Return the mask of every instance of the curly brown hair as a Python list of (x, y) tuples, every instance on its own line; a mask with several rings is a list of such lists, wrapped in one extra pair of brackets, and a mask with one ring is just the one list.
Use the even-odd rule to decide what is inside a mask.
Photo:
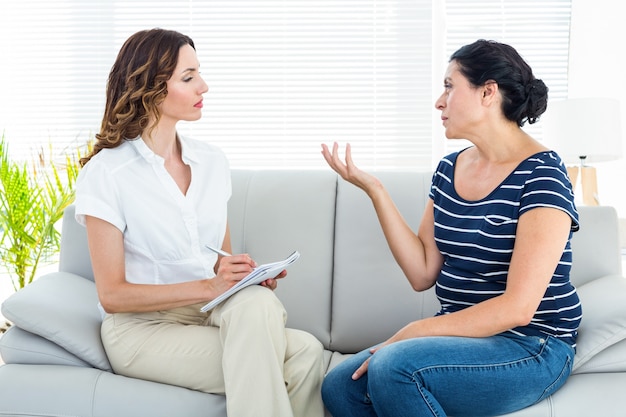
[(124, 140), (137, 138), (146, 128), (150, 131), (155, 128), (160, 118), (159, 106), (167, 95), (166, 83), (172, 75), (177, 64), (180, 48), (188, 44), (196, 49), (191, 38), (175, 31), (156, 28), (149, 30), (139, 31), (128, 38), (121, 48), (109, 74), (106, 91), (106, 103), (100, 131), (95, 135), (96, 141), (90, 154), (79, 160), (83, 167), (96, 153), (105, 148), (114, 148), (122, 144)]

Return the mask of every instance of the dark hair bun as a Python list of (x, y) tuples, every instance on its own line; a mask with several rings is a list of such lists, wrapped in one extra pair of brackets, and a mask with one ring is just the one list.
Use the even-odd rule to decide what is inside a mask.
[(522, 116), (522, 120), (527, 119), (529, 124), (534, 124), (546, 110), (547, 106), (548, 88), (541, 79), (531, 79), (533, 80), (526, 85), (526, 101), (525, 112)]

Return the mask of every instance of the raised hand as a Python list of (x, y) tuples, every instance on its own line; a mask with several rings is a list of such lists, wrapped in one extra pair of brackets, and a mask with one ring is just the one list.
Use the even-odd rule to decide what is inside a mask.
[(339, 154), (338, 145), (335, 141), (331, 152), (326, 144), (322, 144), (322, 154), (329, 166), (345, 180), (364, 190), (365, 192), (369, 193), (373, 186), (378, 186), (380, 184), (377, 178), (359, 169), (354, 163), (352, 159), (350, 143), (346, 145), (345, 156), (345, 162), (340, 159)]

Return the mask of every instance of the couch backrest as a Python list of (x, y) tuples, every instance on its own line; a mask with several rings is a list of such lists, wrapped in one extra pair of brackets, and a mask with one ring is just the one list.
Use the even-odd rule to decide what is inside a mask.
[[(413, 291), (393, 258), (382, 233), (372, 203), (361, 190), (340, 179), (332, 171), (280, 170), (232, 170), (233, 195), (229, 203), (229, 217), (234, 253), (248, 252), (260, 263), (279, 260), (298, 250), (302, 257), (289, 268), (289, 276), (280, 282), (277, 291), (288, 312), (288, 326), (310, 331), (329, 349), (347, 353), (358, 351), (383, 340), (410, 321), (433, 315), (439, 308), (433, 289), (420, 293)], [(617, 213), (612, 207), (580, 207), (581, 230), (574, 234), (572, 245), (574, 253), (572, 280), (578, 286), (602, 276), (621, 274)], [(383, 172), (376, 174), (386, 186), (399, 209), (412, 228), (416, 231), (428, 198), (431, 174), (427, 172)], [(62, 244), (59, 269), (93, 280), (85, 229), (74, 221), (74, 206), (66, 210), (62, 227)]]
[[(432, 289), (419, 293), (414, 291), (395, 261), (387, 244), (371, 201), (363, 191), (342, 180), (338, 180), (337, 207), (335, 225), (335, 249), (332, 306), (331, 349), (342, 352), (355, 352), (383, 341), (409, 322), (419, 318), (432, 316), (440, 308)], [(399, 210), (416, 233), (425, 208), (432, 174), (427, 172), (401, 173), (381, 172), (376, 175), (383, 182)]]
[(617, 213), (613, 207), (605, 206), (578, 206), (580, 225), (580, 230), (574, 233), (572, 240), (573, 261), (571, 279), (577, 287), (595, 279), (609, 275), (622, 275), (622, 265), (619, 236), (619, 223)]
[[(331, 350), (347, 353), (357, 352), (386, 339), (406, 324), (417, 319), (432, 316), (440, 307), (432, 288), (420, 293), (414, 292), (393, 258), (384, 237), (371, 202), (362, 191), (339, 179), (337, 195), (337, 205), (335, 227), (335, 248), (332, 301)], [(614, 208), (582, 206), (578, 208), (581, 226), (579, 231), (574, 233), (572, 242), (573, 260), (571, 279), (577, 287), (595, 279), (610, 275), (622, 275), (617, 213)], [(376, 174), (388, 189), (398, 208), (413, 230), (417, 231), (428, 197), (431, 179), (431, 173), (417, 172), (405, 173), (382, 173)]]
[(59, 258), (59, 271), (68, 272), (81, 276), (92, 281), (94, 280), (92, 267), (88, 247), (87, 236), (85, 228), (75, 221), (75, 208), (73, 204), (65, 209), (62, 222), (61, 237), (61, 248)]
[(232, 170), (233, 194), (229, 203), (229, 223), (234, 252), (247, 252), (258, 262), (273, 262), (284, 258), (297, 249), (301, 255), (300, 259), (289, 267), (287, 278), (279, 282), (277, 293), (283, 302), (288, 313), (288, 326), (310, 331), (326, 346), (330, 345), (331, 292), (333, 269), (334, 229), (337, 177), (332, 171), (254, 171)]

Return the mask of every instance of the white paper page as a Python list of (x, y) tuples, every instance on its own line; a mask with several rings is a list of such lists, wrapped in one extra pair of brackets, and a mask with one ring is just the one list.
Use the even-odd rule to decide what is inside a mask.
[(300, 254), (298, 251), (294, 251), (291, 255), (284, 260), (271, 263), (264, 264), (257, 267), (249, 274), (231, 288), (202, 307), (200, 311), (204, 312), (208, 311), (241, 289), (251, 285), (259, 284), (267, 279), (272, 278), (276, 276), (299, 258)]

